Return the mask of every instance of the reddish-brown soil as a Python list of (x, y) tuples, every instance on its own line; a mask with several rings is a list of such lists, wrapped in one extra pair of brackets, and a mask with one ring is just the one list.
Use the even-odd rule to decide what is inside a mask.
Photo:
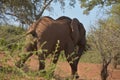
[[(80, 80), (101, 80), (100, 77), (101, 64), (86, 63), (79, 63), (78, 68), (78, 73), (80, 77)], [(69, 77), (71, 72), (71, 70), (69, 64), (66, 62), (61, 62), (59, 61), (55, 70), (55, 75), (57, 75), (62, 78), (67, 77)], [(114, 69), (111, 67), (109, 67), (109, 75), (108, 80), (120, 80), (120, 69)], [(27, 63), (28, 66), (29, 64), (29, 69), (32, 70), (38, 70), (38, 60), (36, 56), (32, 56), (29, 61), (25, 62)], [(2, 56), (4, 55), (0, 54), (0, 58), (4, 57)], [(13, 66), (11, 62), (7, 62), (10, 63), (8, 64)], [(49, 59), (46, 61), (49, 62)], [(1, 63), (0, 66), (2, 66)]]

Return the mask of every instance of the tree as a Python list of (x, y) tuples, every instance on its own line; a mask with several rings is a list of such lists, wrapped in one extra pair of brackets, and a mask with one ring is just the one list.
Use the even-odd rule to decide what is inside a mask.
[(112, 59), (116, 59), (116, 56), (117, 58), (120, 54), (120, 50), (119, 52), (120, 46), (120, 34), (119, 36), (120, 31), (120, 27), (115, 25), (114, 22), (113, 22), (108, 19), (109, 20), (99, 20), (99, 24), (96, 25), (99, 25), (99, 28), (96, 28), (92, 29), (88, 35), (88, 43), (90, 46), (92, 51), (93, 51), (100, 54), (101, 55), (102, 65), (101, 74), (101, 78), (102, 80), (106, 80), (109, 75), (108, 71), (108, 67), (111, 62)]
[(110, 6), (116, 4), (120, 4), (120, 0), (79, 0), (81, 4), (81, 8), (82, 8), (86, 9), (84, 10), (84, 14), (89, 14), (89, 12), (97, 6), (98, 8), (98, 6), (102, 8), (105, 6)]
[[(40, 18), (43, 14), (45, 10), (52, 11), (54, 8), (52, 4), (55, 3), (59, 3), (61, 8), (62, 8), (64, 9), (66, 1), (67, 0), (0, 0), (0, 18), (5, 20), (5, 19), (7, 20), (12, 17), (13, 19), (19, 21), (21, 23), (26, 24), (30, 24)], [(70, 6), (74, 6), (75, 5), (75, 1), (77, 0), (69, 0), (69, 4)]]
[[(61, 8), (61, 9), (65, 9), (65, 6), (68, 2), (70, 7), (71, 6), (74, 7), (74, 6), (77, 1), (77, 0), (0, 0), (0, 20), (3, 21), (9, 21), (7, 20), (13, 18), (13, 19), (18, 21), (23, 24), (30, 24), (40, 18), (46, 10), (50, 12), (53, 10), (54, 10), (54, 6), (51, 4), (58, 3), (59, 3)], [(107, 6), (111, 6), (112, 3), (112, 5), (115, 4), (119, 4), (120, 2), (120, 0), (78, 0), (80, 2), (81, 8), (85, 8), (84, 13), (87, 14), (96, 6), (102, 6), (100, 7)]]
[[(88, 35), (88, 42), (89, 42), (88, 44), (90, 45), (91, 49), (92, 50), (98, 53), (100, 53), (102, 61), (101, 79), (104, 80), (106, 80), (109, 75), (108, 73), (108, 69), (107, 71), (109, 65), (111, 62), (111, 60), (114, 60), (114, 64), (116, 64), (114, 66), (116, 67), (118, 60), (119, 62), (120, 52), (120, 34), (119, 36), (120, 30), (120, 21), (119, 23), (120, 16), (117, 15), (119, 14), (115, 14), (120, 12), (111, 12), (111, 16), (110, 16), (105, 20), (106, 19), (100, 20), (102, 19), (98, 20), (98, 25), (97, 23), (98, 28), (96, 28), (92, 29)], [(112, 8), (110, 11), (111, 11), (114, 9)]]
[[(88, 41), (91, 48), (91, 50), (95, 51), (96, 53), (100, 53), (102, 61), (101, 78), (102, 80), (106, 80), (109, 75), (108, 71), (108, 67), (112, 60), (113, 60), (114, 65), (115, 69), (117, 64), (120, 60), (119, 61), (120, 55), (120, 34), (119, 36), (120, 32), (120, 1), (118, 0), (92, 0), (88, 2), (87, 4), (85, 0), (85, 4), (83, 6), (87, 9), (85, 10), (88, 14), (89, 12), (89, 11), (93, 9), (96, 6), (102, 6), (100, 7), (107, 6), (111, 6), (111, 8), (105, 12), (109, 15), (106, 19), (101, 20), (103, 19), (98, 20), (98, 21), (97, 27), (99, 28), (95, 28), (90, 31), (90, 34), (88, 34)], [(99, 1), (103, 1), (102, 3), (100, 2), (96, 2)], [(91, 7), (89, 7), (90, 5), (91, 3)], [(111, 5), (112, 3), (112, 7)], [(93, 4), (94, 3), (96, 4)]]

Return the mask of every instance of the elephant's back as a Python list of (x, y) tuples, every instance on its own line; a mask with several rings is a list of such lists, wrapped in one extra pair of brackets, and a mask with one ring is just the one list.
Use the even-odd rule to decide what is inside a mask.
[(57, 40), (64, 40), (65, 42), (64, 38), (65, 40), (68, 36), (69, 37), (70, 32), (69, 27), (66, 23), (59, 23), (55, 22), (51, 24), (45, 29), (46, 30), (42, 33), (41, 37), (46, 38), (46, 40), (54, 40), (52, 39)]

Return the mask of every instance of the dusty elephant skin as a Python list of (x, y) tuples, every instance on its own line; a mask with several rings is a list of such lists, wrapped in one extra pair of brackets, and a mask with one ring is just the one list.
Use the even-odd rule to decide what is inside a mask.
[[(29, 28), (27, 32), (27, 34), (31, 34), (36, 38), (37, 38), (36, 42), (34, 44), (27, 47), (26, 50), (30, 51), (31, 50), (33, 51), (37, 49), (38, 50), (42, 48), (42, 54), (39, 54), (38, 52), (39, 60), (39, 70), (41, 70), (45, 68), (45, 64), (43, 60), (45, 60), (46, 57), (55, 50), (56, 44), (59, 39), (60, 42), (59, 47), (57, 51), (54, 55), (54, 58), (53, 63), (57, 63), (59, 55), (60, 55), (60, 51), (63, 50), (65, 51), (65, 55), (67, 59), (67, 60), (70, 65), (72, 72), (72, 76), (77, 75), (76, 78), (78, 77), (77, 72), (77, 66), (80, 58), (85, 48), (86, 40), (85, 36), (86, 32), (83, 25), (75, 18), (73, 19), (71, 19), (67, 17), (63, 16), (55, 20), (50, 17), (46, 16), (44, 17), (43, 17), (39, 20), (32, 24)], [(25, 59), (18, 61), (17, 67), (22, 67), (25, 62), (32, 54), (31, 52), (31, 54), (25, 57)], [(73, 54), (72, 54), (74, 51), (76, 46), (78, 46), (78, 52)], [(41, 45), (45, 42), (47, 43), (45, 44), (41, 48)], [(48, 51), (44, 51), (45, 48)], [(18, 63), (22, 63), (22, 65), (20, 64)], [(77, 58), (74, 60), (72, 59)], [(34, 46), (36, 47), (33, 47)]]

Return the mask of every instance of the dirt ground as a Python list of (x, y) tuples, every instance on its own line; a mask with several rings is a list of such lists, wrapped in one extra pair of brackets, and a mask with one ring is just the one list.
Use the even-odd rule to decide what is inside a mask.
[[(101, 80), (100, 77), (101, 64), (86, 63), (79, 63), (78, 68), (78, 73), (80, 77), (80, 79), (78, 80)], [(55, 75), (59, 75), (62, 79), (62, 76), (64, 78), (65, 77), (69, 77), (71, 72), (71, 70), (69, 65), (66, 61), (64, 62), (60, 62), (60, 60), (57, 64), (57, 66), (55, 70)], [(118, 66), (118, 69), (114, 69), (111, 67), (109, 67), (109, 75), (108, 80), (120, 80), (120, 66)], [(38, 65), (39, 67), (38, 63), (37, 56), (32, 56), (29, 61), (26, 62), (27, 65), (29, 65), (29, 69), (34, 70), (34, 71), (38, 70)], [(10, 61), (10, 59), (8, 63), (8, 64), (12, 66), (14, 66)], [(4, 55), (3, 56), (0, 52), (0, 57), (1, 59), (5, 56)], [(2, 66), (1, 63), (0, 66)], [(49, 63), (49, 60), (48, 61)]]
[[(86, 63), (79, 63), (78, 68), (78, 73), (80, 77), (80, 80), (101, 80), (100, 77), (101, 64)], [(68, 65), (67, 61), (63, 62), (58, 61), (57, 66), (55, 70), (55, 75), (59, 75), (61, 77), (69, 77), (71, 73), (71, 70), (69, 64)], [(115, 69), (114, 69), (111, 67), (109, 67), (109, 75), (108, 80), (120, 80), (120, 71), (120, 66), (118, 66), (119, 68)], [(27, 64), (29, 64), (30, 67), (29, 68), (33, 70), (38, 70), (38, 65), (39, 67), (37, 57), (36, 56), (32, 56), (31, 59)], [(49, 61), (50, 60), (46, 61), (49, 62)]]

